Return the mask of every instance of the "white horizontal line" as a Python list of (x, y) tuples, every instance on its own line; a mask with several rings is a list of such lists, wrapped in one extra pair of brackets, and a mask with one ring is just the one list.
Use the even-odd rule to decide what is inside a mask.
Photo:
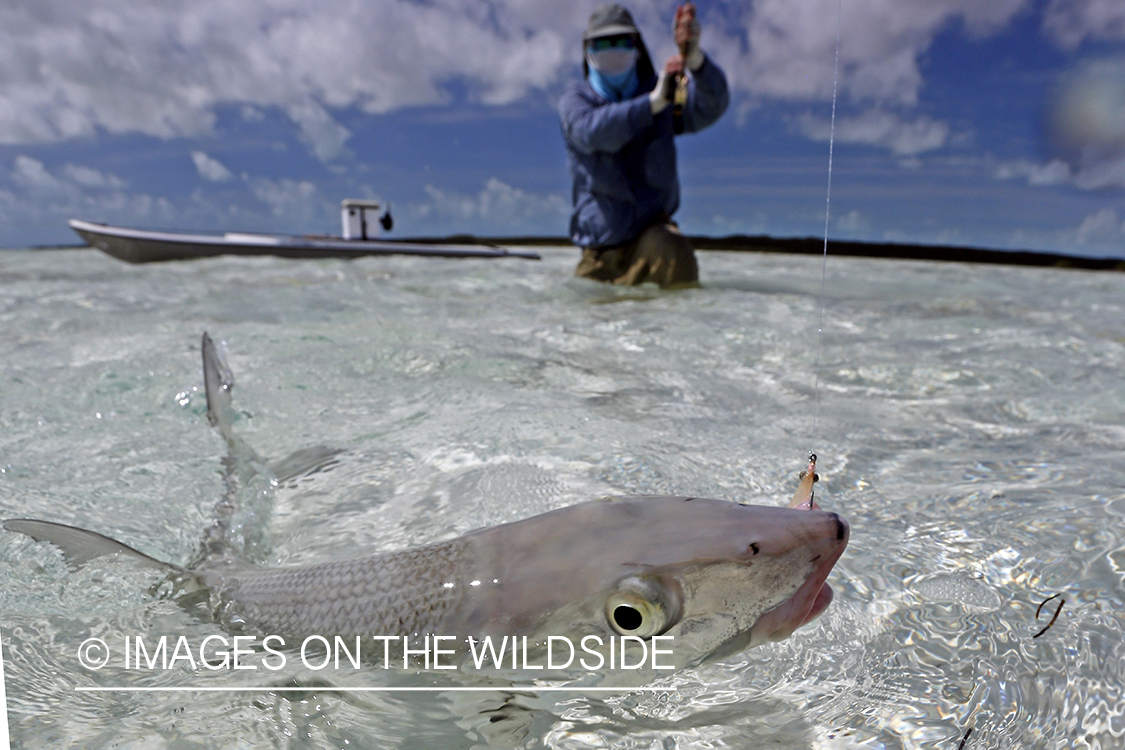
[(677, 688), (667, 687), (596, 687), (542, 686), (504, 686), (491, 687), (465, 686), (441, 687), (411, 686), (389, 687), (334, 687), (330, 686), (298, 687), (289, 686), (279, 687), (246, 687), (228, 686), (194, 687), (189, 686), (181, 687), (158, 686), (150, 687), (124, 686), (119, 687), (107, 686), (77, 686), (73, 689), (77, 692), (265, 692), (269, 693), (290, 692), (479, 692), (515, 691), (542, 692), (674, 692)]

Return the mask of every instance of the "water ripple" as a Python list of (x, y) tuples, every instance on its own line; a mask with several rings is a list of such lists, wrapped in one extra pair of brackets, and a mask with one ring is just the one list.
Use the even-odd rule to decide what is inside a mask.
[[(971, 729), (966, 748), (1125, 747), (1125, 397), (1125, 280), (1118, 274), (851, 259), (828, 264), (821, 372), (815, 373), (820, 259), (746, 254), (703, 253), (703, 287), (679, 292), (608, 287), (572, 278), (573, 252), (549, 249), (541, 264), (370, 258), (350, 263), (231, 258), (131, 268), (92, 252), (6, 253), (0, 276), (0, 394), (0, 517), (41, 517), (103, 531), (164, 560), (188, 562), (222, 495), (222, 441), (206, 425), (197, 343), (203, 329), (229, 342), (240, 434), (271, 460), (320, 445), (342, 452), (269, 490), (260, 514), (248, 519), (267, 564), (309, 562), (425, 543), (609, 493), (696, 494), (781, 505), (792, 491), (806, 451), (820, 455), (818, 502), (849, 517), (853, 541), (831, 577), (837, 600), (821, 618), (789, 639), (666, 678), (672, 693), (459, 697), (333, 693), (322, 676), (286, 671), (268, 684), (301, 687), (301, 693), (96, 695), (74, 691), (75, 685), (130, 680), (120, 673), (92, 677), (73, 663), (84, 638), (167, 633), (198, 638), (223, 631), (200, 613), (161, 598), (150, 573), (119, 563), (68, 573), (57, 552), (7, 532), (0, 534), (4, 650), (11, 731), (15, 747), (276, 748), (412, 747), (695, 748), (955, 748)], [(163, 685), (233, 685), (241, 675), (170, 672), (149, 678)], [(1053, 627), (1036, 639), (1055, 607), (1035, 618), (1035, 607), (1053, 593), (1067, 599)], [(417, 677), (364, 669), (356, 684), (394, 684)]]

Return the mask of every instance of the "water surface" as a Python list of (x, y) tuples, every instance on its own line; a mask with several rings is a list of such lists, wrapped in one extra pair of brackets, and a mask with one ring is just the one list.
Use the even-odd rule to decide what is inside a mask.
[[(270, 458), (321, 443), (343, 449), (332, 469), (256, 493), (253, 557), (269, 566), (328, 560), (423, 543), (610, 493), (689, 494), (781, 505), (792, 492), (806, 451), (820, 455), (819, 502), (851, 520), (853, 541), (831, 577), (837, 598), (824, 617), (789, 640), (667, 678), (670, 694), (515, 696), (493, 728), (486, 696), (330, 692), (330, 684), (391, 684), (403, 677), (363, 671), (347, 678), (291, 670), (265, 676), (177, 669), (155, 675), (83, 670), (75, 654), (86, 637), (223, 634), (216, 624), (152, 592), (162, 577), (125, 563), (96, 564), (69, 573), (56, 551), (16, 534), (0, 532), (0, 623), (14, 748), (458, 748), (492, 744), (557, 748), (956, 748), (970, 728), (966, 748), (1108, 748), (1125, 746), (1125, 379), (1125, 274), (829, 257), (820, 337), (820, 258), (701, 252), (702, 288), (678, 292), (607, 287), (571, 277), (576, 251), (548, 248), (543, 262), (370, 258), (352, 262), (230, 258), (135, 267), (90, 251), (4, 252), (0, 261), (0, 517), (39, 517), (97, 530), (175, 564), (189, 562), (223, 492), (223, 442), (206, 424), (198, 346), (203, 330), (226, 342), (242, 436)], [(300, 685), (302, 693), (88, 693), (77, 686)], [(1059, 592), (1067, 601), (1052, 629), (1035, 640), (1059, 600), (1036, 620), (1038, 603)]]

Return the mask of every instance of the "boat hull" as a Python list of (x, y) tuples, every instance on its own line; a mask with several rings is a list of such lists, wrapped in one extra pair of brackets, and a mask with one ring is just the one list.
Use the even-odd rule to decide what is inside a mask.
[(125, 228), (72, 219), (67, 223), (88, 244), (120, 260), (135, 264), (211, 257), (223, 255), (270, 256), (300, 259), (335, 258), (352, 258), (376, 255), (411, 255), (456, 258), (492, 258), (513, 257), (540, 260), (538, 253), (481, 244), (347, 239), (327, 237), (303, 237), (242, 233), (215, 235), (149, 231)]

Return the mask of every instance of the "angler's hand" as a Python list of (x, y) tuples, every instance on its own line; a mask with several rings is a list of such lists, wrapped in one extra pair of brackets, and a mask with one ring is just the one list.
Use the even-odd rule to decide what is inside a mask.
[(704, 62), (704, 57), (699, 45), (701, 29), (696, 14), (694, 3), (688, 2), (676, 9), (673, 27), (673, 35), (677, 48), (684, 51), (684, 56), (687, 66), (691, 70), (698, 70)]
[(658, 114), (670, 104), (672, 103), (676, 88), (678, 75), (683, 74), (684, 70), (683, 58), (678, 54), (668, 58), (660, 73), (655, 87), (649, 95), (653, 115)]

